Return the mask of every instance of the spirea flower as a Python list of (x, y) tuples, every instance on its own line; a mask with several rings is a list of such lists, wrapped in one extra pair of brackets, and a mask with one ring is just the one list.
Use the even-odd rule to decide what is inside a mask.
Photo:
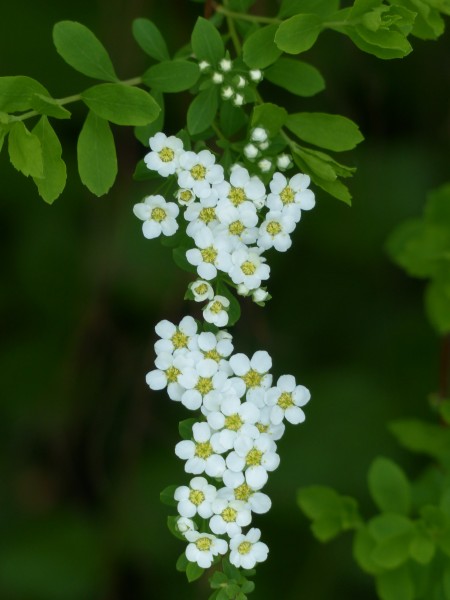
[(230, 300), (225, 297), (220, 295), (216, 295), (205, 307), (203, 310), (203, 316), (206, 321), (219, 327), (223, 327), (227, 325), (229, 318), (228, 311), (230, 304)]
[(209, 522), (210, 528), (213, 533), (221, 535), (225, 534), (232, 538), (234, 536), (241, 533), (241, 528), (251, 524), (251, 512), (244, 502), (233, 499), (223, 498), (216, 498), (212, 503), (212, 509), (215, 514), (211, 518)]
[(201, 533), (197, 531), (188, 531), (185, 535), (186, 539), (190, 542), (186, 549), (186, 556), (189, 561), (197, 564), (202, 568), (206, 569), (211, 566), (215, 556), (219, 555), (224, 555), (228, 549), (228, 545), (226, 541), (208, 533)]
[(183, 145), (182, 141), (174, 136), (167, 137), (164, 133), (159, 132), (149, 139), (149, 144), (152, 151), (144, 157), (145, 165), (151, 170), (157, 171), (160, 176), (166, 177), (175, 173), (178, 167), (178, 160), (183, 151)]
[(185, 467), (185, 472), (199, 475), (204, 472), (211, 477), (221, 477), (226, 467), (225, 460), (221, 455), (224, 451), (223, 447), (219, 443), (217, 435), (212, 433), (211, 429), (207, 423), (202, 422), (193, 424), (193, 440), (183, 440), (177, 443), (175, 450), (176, 455), (182, 460), (186, 460)]
[(212, 485), (203, 477), (195, 477), (190, 481), (189, 486), (181, 486), (176, 489), (174, 495), (174, 499), (178, 501), (177, 509), (179, 514), (184, 517), (193, 517), (197, 514), (203, 518), (209, 518), (213, 515), (212, 504), (216, 497), (217, 493), (216, 488)]
[(179, 207), (174, 203), (168, 202), (160, 195), (146, 197), (143, 202), (134, 205), (133, 211), (136, 216), (143, 221), (142, 229), (144, 236), (148, 239), (152, 239), (161, 235), (170, 236), (174, 235), (178, 228), (178, 224), (176, 218), (179, 213)]
[(189, 288), (192, 292), (194, 296), (194, 300), (197, 302), (202, 302), (206, 300), (211, 300), (214, 296), (214, 291), (210, 283), (206, 281), (199, 279), (189, 285)]
[(246, 569), (252, 569), (256, 563), (262, 562), (266, 560), (268, 555), (269, 550), (267, 545), (259, 541), (261, 534), (260, 530), (252, 527), (246, 535), (242, 534), (236, 535), (230, 542), (230, 561), (235, 567)]
[(266, 404), (271, 407), (270, 418), (275, 425), (279, 424), (284, 418), (292, 424), (299, 424), (305, 420), (305, 415), (301, 407), (308, 403), (311, 397), (308, 389), (302, 385), (296, 385), (295, 378), (291, 375), (284, 375), (278, 378), (276, 386), (267, 390), (265, 400)]
[(197, 197), (202, 198), (209, 196), (211, 189), (211, 185), (219, 183), (223, 181), (224, 177), (223, 166), (215, 164), (215, 157), (209, 150), (202, 150), (198, 153), (188, 151), (183, 153), (180, 157), (179, 162), (180, 168), (178, 176), (178, 185), (182, 188), (192, 190)]

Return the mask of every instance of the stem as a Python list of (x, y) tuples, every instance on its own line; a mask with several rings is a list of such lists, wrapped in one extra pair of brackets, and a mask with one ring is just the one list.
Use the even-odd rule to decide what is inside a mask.
[(229, 10), (223, 5), (214, 3), (214, 7), (216, 11), (222, 14), (228, 18), (237, 20), (241, 20), (256, 23), (279, 24), (283, 21), (281, 19), (269, 17), (265, 17), (260, 15), (251, 15), (237, 12)]
[(443, 338), (441, 348), (440, 363), (439, 384), (438, 401), (444, 401), (448, 396), (449, 391), (450, 357), (450, 334), (446, 334)]
[[(42, 114), (34, 110), (31, 110), (18, 116), (12, 115), (10, 117), (11, 122), (22, 121), (31, 118), (35, 116), (39, 116)], [(78, 101), (82, 99), (82, 93), (81, 93), (55, 100), (61, 106), (73, 103)], [(127, 80), (117, 82), (124, 85), (133, 86), (139, 85), (143, 82), (141, 77), (135, 77)]]

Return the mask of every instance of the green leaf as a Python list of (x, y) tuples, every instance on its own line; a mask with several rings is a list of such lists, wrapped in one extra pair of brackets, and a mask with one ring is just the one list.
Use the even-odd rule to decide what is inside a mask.
[(210, 64), (215, 66), (224, 57), (225, 51), (224, 43), (220, 34), (216, 27), (209, 21), (202, 17), (198, 17), (191, 36), (191, 41), (192, 49), (198, 61), (206, 61)]
[(133, 37), (144, 52), (149, 56), (159, 61), (169, 60), (170, 56), (166, 43), (161, 33), (155, 24), (147, 18), (138, 18), (133, 21), (132, 28)]
[(41, 144), (37, 136), (29, 132), (21, 120), (12, 125), (9, 136), (9, 154), (12, 165), (26, 176), (30, 176), (38, 178), (43, 176), (43, 164)]
[(177, 506), (177, 502), (174, 498), (174, 494), (175, 490), (180, 486), (174, 485), (170, 485), (165, 488), (165, 489), (161, 491), (160, 496), (160, 500), (162, 503), (167, 505), (173, 507)]
[(434, 328), (440, 335), (444, 335), (450, 332), (450, 295), (447, 288), (437, 282), (432, 282), (427, 286), (425, 294), (425, 305), (427, 317)]
[(265, 70), (264, 75), (265, 79), (278, 86), (300, 96), (307, 97), (312, 96), (325, 89), (325, 82), (319, 71), (314, 67), (302, 61), (281, 57), (271, 66)]
[(175, 264), (183, 270), (192, 273), (197, 273), (196, 267), (190, 264), (186, 258), (186, 254), (187, 248), (185, 247), (178, 247), (173, 249), (172, 253)]
[(372, 558), (377, 565), (384, 569), (394, 569), (399, 567), (408, 561), (410, 554), (411, 536), (411, 532), (390, 538), (382, 541), (378, 543), (372, 553)]
[(161, 109), (151, 95), (144, 90), (119, 83), (117, 84), (107, 83), (94, 86), (86, 90), (81, 94), (81, 98), (90, 109), (98, 116), (113, 123), (120, 125), (144, 125), (153, 122), (158, 116)]
[(1, 151), (3, 147), (4, 141), (6, 138), (6, 136), (9, 132), (9, 127), (2, 124), (0, 124), (0, 151)]
[(412, 47), (406, 38), (402, 33), (396, 31), (381, 29), (373, 31), (362, 26), (356, 26), (355, 31), (360, 38), (370, 45), (375, 46), (398, 53), (399, 57), (403, 57), (407, 55), (412, 51)]
[(195, 563), (189, 562), (186, 568), (186, 573), (187, 579), (190, 583), (198, 579), (203, 575), (204, 571), (205, 570), (197, 565), (199, 564)]
[(283, 19), (297, 14), (304, 13), (316, 14), (325, 17), (337, 11), (339, 7), (339, 0), (282, 0), (279, 12), (278, 17)]
[(185, 554), (185, 552), (183, 552), (179, 557), (176, 563), (176, 570), (181, 572), (185, 572), (189, 562)]
[(239, 319), (241, 315), (241, 310), (239, 301), (224, 282), (219, 280), (217, 283), (217, 287), (216, 290), (217, 294), (226, 297), (230, 301), (230, 305), (228, 311), (228, 326), (233, 326)]
[(222, 102), (220, 109), (219, 122), (222, 133), (228, 138), (232, 136), (245, 126), (247, 122), (247, 117), (245, 112), (240, 108), (234, 106), (229, 102)]
[(342, 116), (323, 113), (312, 113), (304, 112), (289, 115), (286, 122), (286, 127), (296, 135), (300, 139), (320, 147), (335, 151), (343, 151), (352, 149), (364, 139), (357, 126), (354, 122), (347, 118)]
[(92, 78), (113, 82), (117, 81), (118, 79), (110, 58), (105, 48), (93, 33), (85, 26), (77, 22), (71, 21), (62, 21), (54, 25), (53, 32), (53, 40), (58, 53), (68, 64), (78, 71)]
[(144, 146), (149, 147), (149, 139), (157, 133), (163, 130), (165, 114), (164, 98), (162, 93), (154, 90), (151, 95), (157, 103), (160, 108), (160, 111), (156, 120), (149, 124), (135, 127), (134, 131), (136, 137)]
[(162, 92), (171, 93), (179, 92), (190, 89), (198, 81), (200, 74), (199, 66), (191, 61), (178, 59), (180, 60), (164, 61), (151, 67), (145, 72), (142, 78), (145, 84), (151, 88)]
[(192, 439), (192, 428), (194, 424), (199, 420), (191, 417), (180, 422), (178, 428), (180, 436), (185, 440), (189, 440)]
[(372, 518), (368, 524), (368, 529), (371, 535), (377, 543), (411, 533), (412, 529), (412, 524), (411, 520), (404, 516), (392, 513), (383, 513)]
[(230, 562), (228, 557), (224, 557), (222, 560), (222, 565), (223, 571), (228, 578), (229, 579), (239, 580), (240, 576), (240, 570), (232, 564)]
[(190, 134), (195, 135), (205, 131), (213, 123), (218, 107), (218, 93), (216, 87), (211, 86), (198, 94), (191, 103), (188, 109), (187, 116), (187, 127)]
[(228, 581), (228, 577), (224, 573), (220, 571), (216, 571), (213, 575), (213, 576), (209, 578), (210, 585), (212, 589), (217, 589), (223, 587), (223, 584), (227, 585)]
[(32, 99), (35, 94), (39, 94), (43, 96), (49, 96), (48, 92), (40, 83), (33, 79), (25, 76), (8, 76), (4, 77), (0, 77), (0, 111), (7, 113), (11, 113), (19, 111), (24, 111), (33, 108), (32, 103)]
[(60, 119), (67, 119), (71, 117), (71, 113), (60, 105), (58, 101), (52, 98), (43, 95), (34, 93), (31, 98), (31, 106), (37, 113)]
[(277, 31), (275, 37), (275, 42), (279, 49), (289, 54), (298, 54), (306, 51), (313, 46), (322, 30), (322, 20), (318, 15), (312, 14), (296, 15), (282, 22)]
[(445, 460), (450, 457), (450, 437), (447, 431), (440, 426), (434, 425), (415, 419), (390, 422), (388, 428), (394, 435), (400, 444), (411, 451), (425, 454), (438, 459)]
[(384, 512), (390, 512), (405, 515), (409, 513), (411, 506), (411, 488), (409, 482), (401, 468), (390, 460), (382, 457), (378, 457), (373, 462), (369, 470), (368, 477), (369, 488), (373, 499), (380, 510)]
[(54, 131), (47, 118), (43, 116), (34, 128), (33, 133), (39, 139), (42, 151), (43, 169), (43, 177), (33, 179), (37, 187), (40, 195), (47, 203), (51, 204), (55, 199), (59, 197), (65, 187), (67, 175), (66, 170), (66, 166), (61, 156), (62, 152), (62, 148), (58, 137)]
[(414, 596), (414, 587), (406, 565), (394, 570), (384, 572), (376, 577), (376, 585), (378, 594), (381, 600), (413, 600)]
[(77, 147), (78, 167), (81, 180), (92, 193), (98, 196), (106, 194), (113, 184), (117, 174), (117, 162), (115, 146), (113, 136), (108, 122), (98, 116), (93, 112), (89, 112), (79, 136)]
[(252, 68), (262, 69), (267, 67), (276, 61), (281, 54), (281, 50), (276, 46), (274, 39), (279, 25), (274, 24), (258, 29), (245, 40), (243, 47), (243, 58), (245, 63)]
[(252, 127), (260, 126), (267, 130), (269, 134), (269, 137), (273, 137), (278, 133), (285, 123), (287, 116), (287, 112), (284, 108), (272, 103), (267, 103), (255, 106), (252, 115), (252, 122), (251, 120)]
[[(378, 58), (386, 60), (398, 58), (402, 58), (411, 52), (412, 48), (407, 40), (399, 33), (393, 32), (395, 40), (400, 47), (391, 47), (388, 43), (389, 40), (385, 40), (385, 45), (381, 45), (385, 38), (390, 36), (383, 36), (383, 29), (378, 36), (377, 44), (369, 42), (368, 39), (369, 35), (367, 34), (363, 37), (359, 34), (359, 30), (353, 29), (342, 30), (342, 32), (346, 33), (356, 46), (363, 51), (373, 55)], [(385, 32), (389, 34), (391, 32)]]
[(176, 538), (186, 542), (186, 538), (181, 534), (177, 527), (177, 523), (180, 517), (178, 516), (168, 516), (167, 519), (167, 525), (169, 530), (172, 534)]
[(434, 541), (427, 535), (417, 529), (411, 541), (409, 550), (411, 558), (412, 558), (418, 563), (422, 565), (429, 564), (435, 555), (436, 547)]
[(367, 527), (361, 527), (356, 531), (353, 542), (353, 554), (356, 561), (362, 570), (372, 575), (376, 575), (384, 570), (373, 560), (372, 554), (377, 544), (374, 539), (370, 534)]

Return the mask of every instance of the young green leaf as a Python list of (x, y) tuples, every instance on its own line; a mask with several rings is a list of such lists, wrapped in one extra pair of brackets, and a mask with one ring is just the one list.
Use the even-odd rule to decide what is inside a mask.
[(177, 247), (173, 249), (172, 253), (175, 264), (183, 270), (192, 273), (197, 273), (196, 267), (195, 267), (189, 263), (186, 257), (186, 253), (187, 249), (186, 247)]
[(169, 60), (170, 56), (166, 43), (161, 33), (155, 24), (147, 18), (138, 18), (133, 21), (132, 28), (133, 37), (144, 52), (149, 56), (159, 61)]
[(153, 122), (158, 116), (161, 110), (157, 103), (150, 94), (143, 90), (135, 87), (125, 85), (121, 83), (115, 84), (107, 83), (94, 86), (86, 90), (81, 94), (81, 98), (90, 109), (98, 116), (113, 123), (120, 125), (144, 125)]
[(353, 555), (356, 561), (362, 570), (372, 575), (376, 575), (384, 570), (373, 560), (372, 554), (376, 546), (376, 542), (369, 532), (367, 527), (361, 527), (356, 531), (353, 542)]
[(434, 458), (444, 460), (448, 460), (450, 456), (450, 437), (447, 431), (440, 426), (424, 422), (417, 419), (404, 420), (396, 421), (389, 424), (389, 429), (394, 435), (399, 443), (410, 451), (425, 454)]
[(64, 189), (67, 177), (66, 170), (66, 166), (61, 156), (62, 152), (62, 148), (58, 137), (54, 131), (47, 118), (43, 116), (34, 128), (33, 133), (39, 140), (41, 145), (43, 165), (43, 178), (33, 178), (40, 195), (47, 203), (51, 204), (57, 198), (58, 198)]
[(381, 600), (413, 600), (414, 596), (414, 586), (408, 570), (406, 566), (401, 566), (400, 568), (393, 570), (389, 570), (382, 573), (376, 577), (376, 586), (378, 595)]
[(373, 499), (381, 511), (407, 515), (411, 507), (411, 490), (409, 482), (401, 468), (389, 459), (379, 457), (373, 461), (368, 473), (368, 479), (369, 489)]
[(197, 20), (192, 32), (191, 41), (192, 49), (198, 61), (206, 61), (211, 65), (216, 66), (223, 57), (225, 52), (224, 44), (221, 35), (215, 26), (209, 21), (200, 16)]
[(275, 36), (275, 43), (281, 51), (291, 54), (298, 54), (306, 51), (313, 46), (322, 30), (322, 20), (318, 15), (312, 14), (300, 14), (292, 17), (281, 23)]
[(270, 103), (267, 103), (258, 105), (254, 108), (252, 116), (252, 127), (256, 127), (258, 126), (262, 127), (268, 131), (270, 137), (275, 136), (283, 126), (287, 117), (287, 112), (283, 107)]
[(281, 56), (281, 51), (276, 45), (274, 40), (278, 27), (276, 24), (272, 24), (258, 29), (245, 40), (243, 47), (243, 57), (244, 61), (249, 67), (259, 69), (266, 68), (277, 60)]
[(106, 194), (114, 183), (117, 173), (117, 160), (114, 139), (108, 122), (90, 111), (86, 119), (79, 136), (77, 147), (78, 167), (81, 180), (92, 193), (98, 196)]
[(282, 0), (279, 12), (277, 17), (284, 19), (301, 13), (308, 14), (316, 14), (325, 17), (337, 11), (339, 7), (339, 0)]
[(185, 572), (188, 564), (189, 562), (185, 554), (185, 552), (183, 552), (179, 557), (176, 563), (176, 570), (181, 572)]
[(188, 130), (191, 135), (195, 135), (204, 131), (212, 124), (215, 118), (218, 107), (218, 93), (216, 87), (211, 86), (198, 94), (191, 103), (188, 109), (187, 116), (187, 124)]
[(48, 91), (37, 81), (31, 78), (24, 76), (7, 76), (5, 77), (0, 77), (0, 111), (7, 113), (13, 113), (17, 111), (24, 111), (33, 108), (32, 103), (33, 94), (39, 94), (43, 96), (49, 96)]
[(323, 113), (313, 113), (304, 112), (289, 115), (286, 122), (286, 127), (296, 135), (300, 139), (317, 146), (336, 151), (343, 151), (352, 149), (364, 139), (357, 126), (354, 122), (347, 118), (342, 116)]
[(8, 146), (10, 159), (13, 166), (27, 177), (31, 175), (34, 178), (41, 178), (43, 175), (43, 163), (41, 143), (37, 136), (29, 132), (22, 121), (18, 121), (11, 126), (9, 137), (9, 144)]
[(430, 563), (434, 556), (436, 551), (436, 546), (434, 540), (427, 534), (416, 527), (416, 531), (410, 544), (409, 551), (411, 558), (421, 565), (425, 565)]
[(55, 24), (53, 31), (53, 40), (58, 53), (68, 64), (78, 71), (92, 78), (113, 82), (118, 81), (118, 79), (110, 58), (105, 48), (94, 34), (85, 26), (77, 22), (71, 21), (62, 21)]
[(50, 97), (34, 93), (31, 98), (31, 107), (37, 112), (44, 115), (60, 119), (66, 119), (70, 118), (71, 114), (69, 111), (61, 106), (58, 101)]
[(448, 284), (442, 284), (433, 281), (427, 286), (425, 296), (425, 305), (427, 317), (434, 328), (441, 336), (450, 333), (450, 288)]
[(197, 565), (199, 564), (195, 563), (189, 562), (186, 568), (186, 575), (188, 582), (192, 582), (200, 578), (203, 574), (205, 570)]
[(165, 489), (161, 491), (160, 496), (160, 500), (162, 503), (172, 507), (174, 507), (177, 505), (177, 501), (174, 498), (174, 493), (178, 486), (176, 485), (170, 485), (165, 488)]
[(156, 120), (149, 124), (135, 127), (134, 132), (136, 137), (142, 144), (148, 148), (149, 144), (149, 139), (157, 133), (163, 130), (165, 114), (164, 95), (160, 92), (154, 90), (151, 95), (157, 103), (160, 108), (160, 112)]
[(314, 67), (302, 61), (281, 57), (264, 72), (265, 79), (276, 85), (285, 89), (299, 96), (308, 97), (312, 96), (325, 89), (325, 82), (319, 71)]
[(193, 425), (197, 422), (197, 419), (193, 418), (189, 418), (184, 420), (179, 423), (179, 428), (178, 426), (180, 436), (185, 440), (188, 440), (192, 438), (192, 429)]
[(178, 59), (171, 61), (163, 61), (149, 68), (144, 74), (142, 78), (145, 84), (152, 89), (167, 93), (175, 93), (190, 89), (198, 81), (200, 74), (199, 66), (191, 61)]

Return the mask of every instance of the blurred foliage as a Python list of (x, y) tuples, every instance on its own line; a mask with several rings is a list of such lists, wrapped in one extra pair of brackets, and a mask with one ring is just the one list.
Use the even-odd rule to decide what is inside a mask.
[[(62, 200), (49, 207), (41, 202), (33, 185), (6, 166), (5, 156), (0, 157), (3, 188), (1, 208), (3, 272), (0, 297), (1, 321), (0, 361), (2, 378), (0, 467), (4, 476), (0, 494), (0, 597), (5, 600), (95, 599), (202, 598), (208, 593), (201, 582), (186, 586), (185, 576), (172, 568), (182, 546), (166, 532), (166, 510), (159, 502), (159, 491), (182, 476), (182, 468), (173, 453), (181, 407), (148, 390), (144, 378), (153, 361), (154, 323), (163, 317), (178, 320), (185, 309), (181, 299), (188, 279), (172, 267), (171, 249), (145, 243), (130, 207), (151, 189), (151, 182), (132, 183), (132, 173), (145, 152), (128, 130), (117, 131), (119, 178), (107, 198), (95, 199), (77, 182), (74, 147), (83, 116), (75, 111), (71, 121), (58, 122), (68, 168), (68, 186)], [(352, 563), (348, 537), (324, 547), (313, 540), (295, 504), (297, 487), (324, 482), (359, 498), (362, 513), (374, 507), (365, 486), (365, 472), (375, 455), (388, 455), (403, 463), (410, 474), (419, 474), (424, 462), (401, 451), (385, 428), (385, 421), (407, 415), (426, 416), (426, 394), (438, 387), (438, 341), (422, 315), (422, 283), (412, 280), (391, 265), (382, 248), (389, 233), (401, 222), (420, 213), (428, 190), (447, 180), (450, 121), (448, 97), (450, 78), (444, 58), (450, 51), (448, 35), (437, 42), (415, 43), (415, 51), (402, 61), (382, 62), (357, 50), (349, 40), (327, 31), (307, 58), (324, 74), (328, 89), (316, 98), (302, 100), (300, 111), (345, 113), (358, 123), (367, 141), (352, 156), (359, 169), (352, 186), (355, 207), (350, 209), (318, 192), (318, 206), (307, 217), (288, 254), (273, 257), (272, 299), (263, 312), (245, 303), (237, 332), (244, 352), (269, 348), (276, 358), (275, 373), (292, 372), (314, 392), (306, 423), (299, 432), (290, 431), (281, 442), (282, 463), (269, 482), (273, 510), (259, 519), (270, 549), (269, 561), (258, 568), (256, 598), (375, 599), (371, 580)], [(152, 18), (168, 38), (171, 51), (187, 40), (201, 6), (185, 2), (174, 6), (152, 1), (62, 3), (51, 0), (44, 6), (20, 0), (2, 6), (1, 75), (27, 75), (46, 82), (59, 97), (84, 87), (82, 76), (67, 70), (53, 49), (50, 34), (54, 22), (66, 19), (81, 21), (98, 34), (110, 51), (120, 78), (147, 67), (131, 36), (131, 21), (137, 17)], [(166, 108), (172, 133), (185, 122), (188, 99), (180, 106), (169, 98)], [(287, 92), (284, 101), (292, 113), (299, 110), (299, 100)], [(276, 2), (260, 1), (257, 10), (276, 13)]]

